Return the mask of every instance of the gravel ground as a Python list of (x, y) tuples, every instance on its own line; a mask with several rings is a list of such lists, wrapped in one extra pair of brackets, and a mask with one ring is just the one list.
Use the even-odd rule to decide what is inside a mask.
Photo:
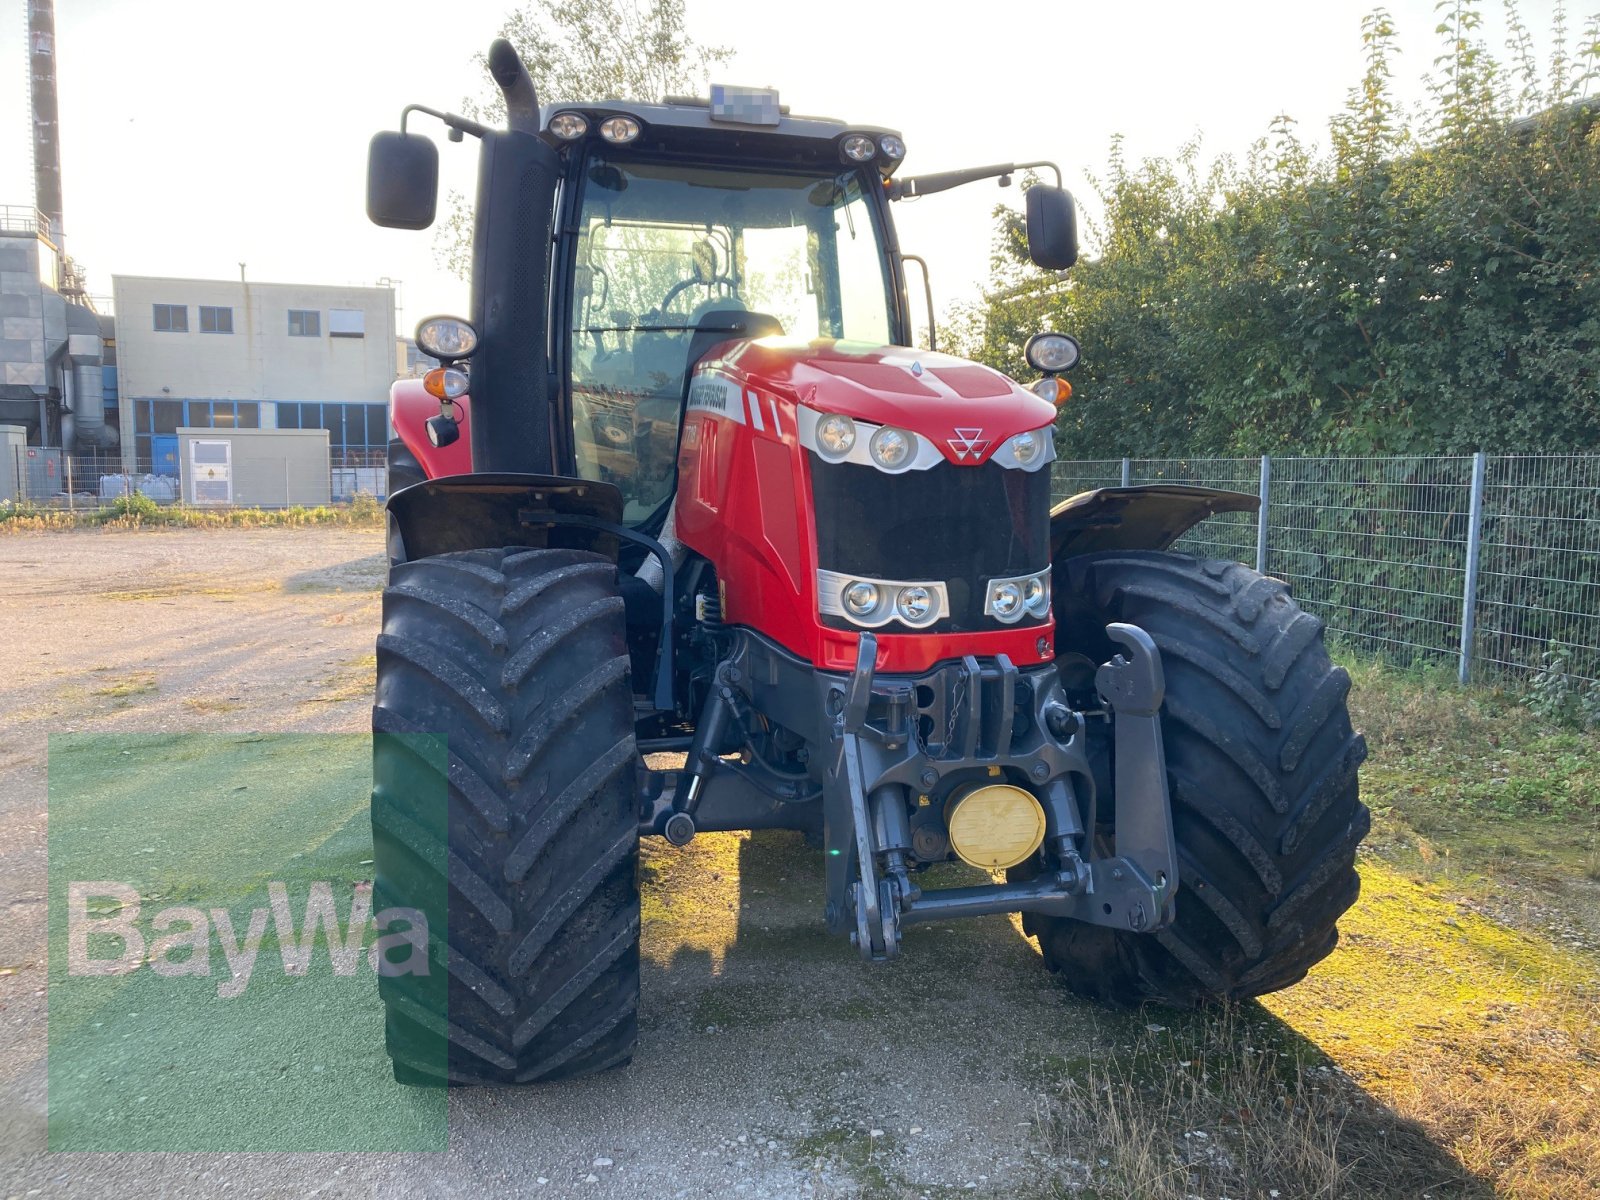
[(644, 865), (644, 973), (640, 1051), (629, 1069), (553, 1088), (450, 1093), (450, 1151), (432, 1154), (45, 1154), (45, 737), (64, 731), (361, 731), (365, 726), (383, 566), (379, 533), (312, 529), (27, 535), (0, 537), (5, 629), (0, 670), (7, 721), (0, 737), (0, 1153), (0, 1196), (759, 1196), (1040, 1194), (1051, 1174), (1036, 1127), (1050, 1079), (1063, 1065), (1109, 1052), (1117, 1019), (1077, 1003), (1051, 982), (1032, 947), (1004, 917), (911, 930), (900, 962), (874, 969), (821, 928), (820, 857), (789, 834), (704, 836), (684, 851), (648, 846)]

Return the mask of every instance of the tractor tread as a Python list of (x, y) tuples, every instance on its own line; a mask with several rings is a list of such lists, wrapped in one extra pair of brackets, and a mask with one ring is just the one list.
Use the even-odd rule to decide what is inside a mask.
[[(1153, 1000), (1186, 1007), (1259, 995), (1296, 983), (1337, 944), (1337, 922), (1359, 895), (1356, 852), (1371, 823), (1358, 795), (1357, 769), (1365, 756), (1365, 742), (1351, 727), (1347, 707), (1350, 677), (1330, 660), (1322, 643), (1322, 622), (1298, 608), (1285, 585), (1236, 562), (1206, 561), (1171, 552), (1125, 550), (1079, 556), (1057, 564), (1054, 574), (1058, 650), (1105, 662), (1114, 649), (1103, 628), (1114, 620), (1144, 627), (1161, 651), (1167, 686), (1162, 718), (1174, 828), (1179, 848), (1179, 892), (1174, 923), (1152, 936), (1035, 915), (1030, 923), (1047, 964), (1068, 986), (1088, 996), (1130, 1004)], [(1099, 805), (1102, 821), (1114, 819), (1115, 796)]]
[[(418, 898), (433, 895), (445, 910), (429, 930), (429, 957), (440, 964), (436, 982), (413, 975), (380, 976), (388, 1045), (398, 1081), (419, 1086), (513, 1085), (593, 1073), (630, 1061), (637, 1036), (639, 930), (636, 746), (623, 608), (614, 562), (581, 550), (513, 549), (449, 553), (395, 566), (386, 589), (373, 726), (375, 736), (373, 809), (375, 890), (393, 905), (425, 907)], [(413, 743), (420, 734), (444, 739), (435, 763)]]

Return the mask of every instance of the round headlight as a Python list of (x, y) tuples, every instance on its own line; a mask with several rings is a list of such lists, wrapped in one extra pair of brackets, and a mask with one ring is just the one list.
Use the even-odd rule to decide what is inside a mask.
[(1016, 582), (1008, 582), (996, 586), (991, 593), (991, 608), (995, 616), (1004, 622), (1020, 616), (1024, 602), (1022, 588)]
[(1080, 349), (1076, 340), (1068, 335), (1053, 333), (1040, 333), (1031, 337), (1024, 347), (1025, 360), (1033, 369), (1043, 372), (1057, 372), (1070, 369), (1079, 361)]
[(874, 461), (882, 467), (893, 470), (905, 465), (911, 456), (913, 445), (912, 441), (913, 435), (889, 426), (884, 426), (877, 430), (870, 439), (869, 451)]
[(1017, 435), (1010, 439), (1011, 450), (1018, 463), (1024, 466), (1030, 465), (1036, 461), (1044, 450), (1044, 437), (1040, 431), (1029, 431)]
[(601, 137), (614, 144), (624, 144), (632, 141), (639, 136), (640, 128), (639, 122), (630, 117), (622, 116), (613, 116), (602, 122), (600, 126)]
[(467, 322), (458, 318), (446, 316), (426, 318), (417, 326), (415, 339), (418, 349), (443, 363), (469, 357), (477, 347), (478, 337), (474, 328)]
[(833, 461), (841, 460), (849, 454), (856, 441), (856, 430), (854, 421), (842, 415), (834, 414), (823, 417), (818, 423), (816, 433), (819, 450), (824, 457)]
[(877, 152), (877, 145), (870, 135), (856, 133), (846, 135), (841, 142), (841, 152), (845, 160), (854, 163), (864, 163), (874, 158)]
[(580, 114), (571, 112), (562, 112), (552, 117), (548, 126), (548, 131), (558, 138), (567, 141), (573, 140), (583, 136), (588, 131), (588, 120)]
[(923, 586), (915, 585), (900, 589), (896, 603), (896, 609), (899, 616), (909, 623), (916, 624), (926, 620), (933, 606), (933, 597), (931, 591)]
[(906, 148), (902, 139), (894, 135), (883, 135), (878, 142), (879, 147), (886, 158), (897, 161), (904, 158), (906, 153)]
[(853, 581), (844, 588), (843, 597), (846, 608), (857, 616), (867, 616), (878, 606), (879, 594), (876, 585), (863, 581)]
[(1041, 616), (1048, 612), (1050, 599), (1047, 577), (1041, 575), (1028, 578), (1024, 584), (1024, 605), (1028, 612), (1037, 616)]

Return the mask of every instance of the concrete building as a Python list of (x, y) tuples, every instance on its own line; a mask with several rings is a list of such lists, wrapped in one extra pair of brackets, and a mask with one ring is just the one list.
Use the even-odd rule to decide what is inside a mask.
[(65, 447), (81, 452), (108, 451), (116, 444), (116, 426), (107, 422), (104, 388), (102, 320), (87, 301), (80, 272), (61, 250), (52, 219), (29, 206), (0, 206), (0, 422), (23, 428), (28, 446)]
[(380, 461), (388, 443), (387, 396), (396, 371), (394, 293), (391, 288), (114, 276), (118, 400), (125, 469), (142, 471), (176, 458), (178, 428), (325, 429), (334, 467)]

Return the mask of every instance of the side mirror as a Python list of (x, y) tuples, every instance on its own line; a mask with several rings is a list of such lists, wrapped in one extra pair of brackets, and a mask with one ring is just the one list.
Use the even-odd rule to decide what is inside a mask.
[(1036, 184), (1026, 192), (1026, 231), (1030, 258), (1037, 266), (1049, 270), (1062, 270), (1075, 265), (1078, 255), (1075, 208), (1072, 197), (1065, 189), (1042, 184)]
[(433, 142), (425, 136), (392, 131), (383, 131), (374, 135), (369, 144), (366, 212), (372, 222), (383, 227), (417, 230), (428, 228), (435, 220), (438, 185), (438, 151)]

